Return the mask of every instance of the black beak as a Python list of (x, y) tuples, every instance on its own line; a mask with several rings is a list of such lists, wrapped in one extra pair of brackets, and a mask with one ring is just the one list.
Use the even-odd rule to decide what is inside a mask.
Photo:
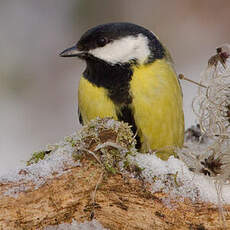
[(78, 50), (77, 46), (75, 44), (75, 46), (68, 48), (59, 54), (59, 56), (64, 57), (76, 57), (76, 56), (78, 57), (82, 55), (83, 53), (83, 52)]

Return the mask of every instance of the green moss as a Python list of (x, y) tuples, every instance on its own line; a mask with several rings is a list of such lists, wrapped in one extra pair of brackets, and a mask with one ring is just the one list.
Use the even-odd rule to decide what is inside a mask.
[(135, 169), (134, 167), (136, 173), (141, 174), (144, 169), (145, 168), (142, 168), (136, 164), (134, 165)]
[[(129, 155), (133, 155), (136, 153), (135, 144), (136, 143), (129, 125), (127, 123), (116, 121), (110, 118), (105, 118), (102, 119), (98, 118), (91, 120), (88, 124), (83, 127), (79, 134), (80, 139), (75, 143), (72, 137), (68, 137), (64, 140), (72, 145), (75, 148), (73, 158), (78, 160), (82, 158), (78, 154), (82, 154), (88, 150), (93, 151), (98, 158), (105, 170), (109, 173), (115, 174), (121, 171), (119, 163), (124, 161), (124, 168), (128, 170), (130, 164), (128, 159)], [(86, 154), (90, 154), (89, 152)]]
[(128, 159), (127, 158), (124, 162), (124, 168), (127, 170), (131, 169), (130, 168), (130, 163)]
[(139, 176), (140, 176), (142, 172), (142, 171), (145, 169), (140, 167), (140, 165), (139, 167), (137, 163), (130, 162), (128, 158), (125, 160), (124, 160), (123, 164), (125, 165), (123, 166), (124, 168), (125, 169), (130, 172), (132, 172)]
[(65, 139), (65, 142), (70, 143), (72, 147), (75, 147), (77, 145), (78, 141), (73, 139), (74, 138), (70, 136), (66, 136), (68, 137), (65, 137), (64, 141)]
[(115, 175), (117, 173), (117, 169), (114, 167), (113, 167), (109, 164), (105, 163), (104, 166), (107, 172)]
[(39, 162), (39, 161), (44, 159), (45, 155), (49, 154), (51, 151), (51, 150), (47, 151), (43, 151), (35, 152), (33, 153), (31, 158), (27, 161), (27, 166), (28, 166), (35, 163)]
[(82, 160), (83, 156), (83, 154), (76, 153), (78, 154), (73, 153), (72, 156), (75, 161)]
[(178, 187), (180, 186), (178, 182), (177, 183), (178, 170), (174, 175), (173, 173), (175, 185)]

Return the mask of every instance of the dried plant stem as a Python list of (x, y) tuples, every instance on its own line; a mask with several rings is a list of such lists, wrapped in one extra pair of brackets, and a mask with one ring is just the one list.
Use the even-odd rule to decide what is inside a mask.
[(215, 185), (217, 193), (218, 200), (218, 204), (219, 214), (220, 222), (222, 223), (223, 229), (226, 229), (226, 220), (224, 212), (223, 204), (222, 200), (223, 202), (222, 193), (222, 185), (221, 181), (215, 181)]
[(94, 217), (94, 213), (96, 202), (95, 204), (96, 194), (98, 187), (101, 182), (105, 171), (103, 169), (102, 173), (101, 173), (96, 185), (94, 190), (92, 194), (92, 210), (90, 216), (91, 219), (95, 218)]
[(178, 75), (179, 79), (188, 81), (201, 87), (206, 88), (208, 87), (200, 83), (194, 81), (186, 77), (182, 74), (180, 74)]
[(126, 149), (116, 143), (108, 141), (109, 142), (105, 142), (96, 146), (95, 151), (97, 151), (102, 148), (107, 147), (112, 147), (117, 149), (121, 151), (123, 150), (127, 150)]
[(97, 156), (96, 157), (95, 153), (85, 148), (81, 148), (82, 151), (85, 151), (94, 157), (101, 166), (103, 166), (102, 162), (101, 162)]
[(92, 202), (95, 203), (95, 199), (97, 190), (99, 185), (100, 184), (104, 174), (104, 170), (103, 169), (102, 173), (101, 173), (96, 185), (92, 195)]

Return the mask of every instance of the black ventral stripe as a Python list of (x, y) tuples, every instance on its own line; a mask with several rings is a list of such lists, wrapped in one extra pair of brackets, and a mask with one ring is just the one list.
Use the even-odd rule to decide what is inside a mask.
[[(108, 90), (108, 95), (113, 102), (116, 106), (117, 110), (117, 116), (119, 120), (129, 123), (132, 127), (132, 132), (136, 135), (137, 129), (133, 115), (131, 108), (130, 110), (130, 105), (132, 102), (132, 98), (129, 93), (130, 83), (132, 76), (133, 72), (130, 64), (126, 64), (120, 65), (121, 64), (111, 65), (101, 60), (91, 56), (86, 59), (87, 63), (87, 67), (83, 74), (86, 79), (95, 85), (99, 87), (103, 87)], [(141, 146), (140, 137), (137, 135), (136, 137), (137, 143), (136, 147), (139, 149)]]
[[(136, 124), (134, 118), (132, 110), (131, 110), (129, 105), (125, 106), (121, 108), (119, 113), (117, 113), (118, 119), (123, 121), (126, 122), (131, 125), (131, 129), (134, 135), (136, 134), (137, 130)], [(136, 142), (137, 142), (135, 147), (138, 149), (142, 148), (141, 147), (141, 143), (140, 138), (137, 134), (136, 136)]]

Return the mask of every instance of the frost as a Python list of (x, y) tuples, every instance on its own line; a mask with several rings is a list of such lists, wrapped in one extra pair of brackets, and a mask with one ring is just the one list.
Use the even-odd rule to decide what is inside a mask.
[(109, 230), (103, 227), (98, 221), (94, 219), (95, 220), (90, 221), (86, 221), (82, 223), (78, 223), (77, 221), (73, 220), (71, 224), (66, 223), (57, 225), (55, 226), (49, 226), (44, 229), (45, 230)]
[(207, 87), (199, 87), (197, 96), (193, 99), (193, 109), (199, 120), (200, 125), (203, 132), (214, 139), (218, 139), (230, 136), (229, 118), (230, 100), (230, 58), (227, 58), (224, 63), (217, 62), (217, 64), (215, 65), (208, 66), (202, 74), (200, 83)]
[[(54, 146), (50, 154), (45, 155), (44, 159), (39, 161), (24, 168), (20, 168), (15, 170), (11, 170), (11, 171), (4, 175), (0, 176), (0, 184), (6, 184), (12, 182), (17, 182), (15, 186), (7, 190), (3, 195), (17, 196), (19, 192), (28, 190), (32, 186), (36, 189), (42, 185), (49, 179), (53, 177), (62, 175), (62, 174), (67, 172), (72, 167), (80, 166), (80, 161), (74, 161), (72, 156), (74, 149), (69, 142), (62, 142)], [(50, 145), (46, 148), (52, 149)], [(31, 186), (29, 184), (25, 182), (31, 182)]]
[[(142, 176), (146, 182), (150, 183), (152, 192), (163, 192), (169, 194), (172, 199), (180, 197), (189, 198), (195, 202), (199, 201), (210, 202), (217, 204), (218, 202), (218, 198), (217, 194), (214, 180), (209, 177), (210, 176), (200, 175), (190, 171), (186, 164), (180, 160), (175, 158), (172, 155), (167, 161), (163, 161), (157, 157), (151, 154), (138, 154), (131, 160), (137, 163), (139, 167), (143, 169), (142, 172)], [(225, 204), (230, 203), (230, 185), (224, 185), (222, 189), (222, 196)], [(166, 204), (170, 203), (167, 199)]]
[[(210, 201), (218, 204), (222, 220), (226, 219), (223, 214), (223, 203), (230, 203), (230, 198), (228, 195), (230, 191), (230, 140), (230, 58), (230, 45), (226, 44), (216, 49), (217, 53), (209, 59), (207, 67), (202, 74), (201, 77), (197, 94), (193, 101), (193, 110), (198, 119), (199, 123), (198, 127), (192, 127), (187, 134), (186, 139), (190, 139), (190, 143), (186, 143), (184, 147), (177, 151), (179, 158), (185, 162), (189, 169), (195, 172), (193, 183), (198, 188), (199, 196), (203, 201)], [(208, 138), (209, 142), (203, 141), (206, 145), (201, 145), (203, 137)], [(196, 180), (196, 178), (202, 176), (207, 179)], [(196, 140), (197, 144), (191, 143)]]
[[(77, 166), (81, 166), (80, 161), (83, 154), (91, 154), (107, 171), (116, 172), (120, 161), (124, 161), (128, 155), (135, 151), (135, 140), (128, 124), (123, 122), (116, 121), (108, 118), (103, 119), (97, 118), (91, 121), (88, 125), (84, 126), (80, 132), (67, 137), (61, 142), (53, 145), (49, 145), (45, 148), (33, 154), (30, 160), (27, 161), (28, 166), (27, 167), (14, 170), (5, 175), (0, 176), (0, 184), (9, 184), (8, 189), (3, 195), (7, 195), (16, 197), (21, 192), (26, 191), (31, 188), (37, 189), (49, 179), (59, 176), (67, 172), (72, 168)], [(96, 152), (98, 152), (102, 153), (97, 156)]]

